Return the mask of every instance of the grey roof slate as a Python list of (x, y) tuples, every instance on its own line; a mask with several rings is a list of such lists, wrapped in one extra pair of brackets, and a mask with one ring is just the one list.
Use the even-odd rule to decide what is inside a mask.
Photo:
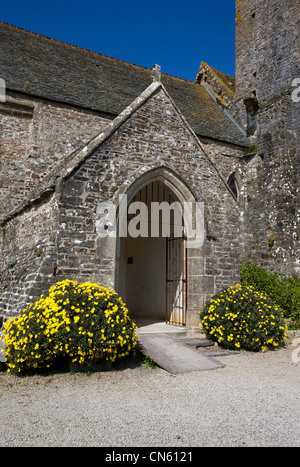
[[(132, 64), (46, 37), (0, 22), (0, 77), (5, 80), (7, 89), (17, 91), (36, 96), (110, 114), (115, 117), (140, 95), (152, 82), (152, 70)], [(198, 84), (162, 73), (162, 82), (170, 95), (196, 134), (200, 136), (212, 138), (246, 147), (250, 146), (250, 141), (245, 134), (226, 114), (204, 87)]]

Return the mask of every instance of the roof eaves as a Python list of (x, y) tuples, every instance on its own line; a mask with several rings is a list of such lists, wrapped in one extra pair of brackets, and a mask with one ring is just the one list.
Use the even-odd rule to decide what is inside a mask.
[(209, 89), (203, 82), (202, 85), (215, 101), (216, 103), (220, 105), (221, 108), (225, 115), (232, 121), (239, 131), (243, 137), (243, 138), (245, 141), (245, 147), (248, 147), (252, 142), (253, 144), (253, 139), (249, 136), (247, 134), (243, 128), (239, 126), (239, 125), (230, 114), (226, 109), (225, 106), (219, 104), (218, 101), (217, 99)]

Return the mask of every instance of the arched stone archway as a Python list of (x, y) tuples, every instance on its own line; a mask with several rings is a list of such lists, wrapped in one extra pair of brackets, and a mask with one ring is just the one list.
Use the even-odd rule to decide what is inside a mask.
[[(126, 302), (132, 316), (139, 320), (144, 319), (156, 321), (166, 321), (170, 324), (186, 325), (187, 301), (187, 253), (184, 232), (184, 219), (182, 207), (184, 203), (195, 202), (195, 197), (180, 177), (165, 167), (160, 167), (145, 173), (132, 183), (126, 192), (127, 200), (127, 235), (117, 239), (118, 260), (116, 280), (118, 291)], [(137, 231), (132, 231), (132, 225)]]

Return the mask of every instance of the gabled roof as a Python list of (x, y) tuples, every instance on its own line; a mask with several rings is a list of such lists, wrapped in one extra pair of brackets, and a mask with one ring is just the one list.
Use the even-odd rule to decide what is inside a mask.
[(225, 106), (223, 107), (229, 107), (233, 104), (235, 96), (235, 78), (231, 76), (213, 68), (206, 63), (202, 62), (198, 71), (195, 82), (204, 86), (208, 85), (211, 89), (216, 98)]
[[(5, 80), (7, 89), (15, 91), (110, 114), (114, 118), (140, 95), (152, 82), (152, 70), (135, 65), (52, 39), (0, 22), (0, 77)], [(231, 143), (244, 147), (250, 146), (250, 142), (243, 131), (228, 116), (204, 87), (195, 83), (162, 73), (162, 82), (170, 95), (197, 135)]]
[(206, 153), (201, 143), (184, 117), (174, 102), (161, 82), (153, 82), (126, 108), (112, 121), (108, 123), (104, 129), (95, 137), (90, 140), (83, 148), (76, 150), (70, 154), (64, 159), (56, 164), (20, 204), (18, 207), (13, 210), (3, 219), (3, 223), (8, 221), (24, 210), (27, 206), (31, 205), (47, 193), (54, 192), (59, 184), (71, 176), (92, 153), (97, 148), (103, 143), (140, 107), (160, 89), (164, 92), (167, 97), (171, 102), (182, 121), (183, 126), (190, 132), (209, 164), (214, 170), (216, 175), (222, 182), (229, 193), (234, 198), (226, 182), (213, 162)]
[(221, 80), (228, 88), (229, 92), (235, 93), (236, 86), (235, 77), (232, 76), (224, 73), (212, 67), (209, 68), (221, 79)]

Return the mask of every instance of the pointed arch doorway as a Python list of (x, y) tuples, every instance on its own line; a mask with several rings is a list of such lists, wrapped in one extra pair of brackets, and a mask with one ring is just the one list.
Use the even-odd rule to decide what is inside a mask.
[[(171, 325), (186, 326), (187, 304), (187, 254), (182, 209), (178, 209), (182, 202), (183, 197), (179, 193), (178, 186), (183, 185), (182, 181), (178, 182), (173, 174), (159, 173), (154, 170), (151, 177), (148, 173), (135, 183), (127, 193), (127, 219), (128, 235), (119, 239), (119, 258), (118, 291), (125, 301), (132, 316), (137, 320), (158, 321), (164, 321)], [(166, 207), (169, 215), (164, 216), (161, 209), (158, 217), (153, 216), (154, 207)], [(143, 214), (138, 208), (140, 202), (144, 205)], [(132, 224), (137, 230), (132, 236)], [(151, 235), (154, 229), (155, 236)]]

